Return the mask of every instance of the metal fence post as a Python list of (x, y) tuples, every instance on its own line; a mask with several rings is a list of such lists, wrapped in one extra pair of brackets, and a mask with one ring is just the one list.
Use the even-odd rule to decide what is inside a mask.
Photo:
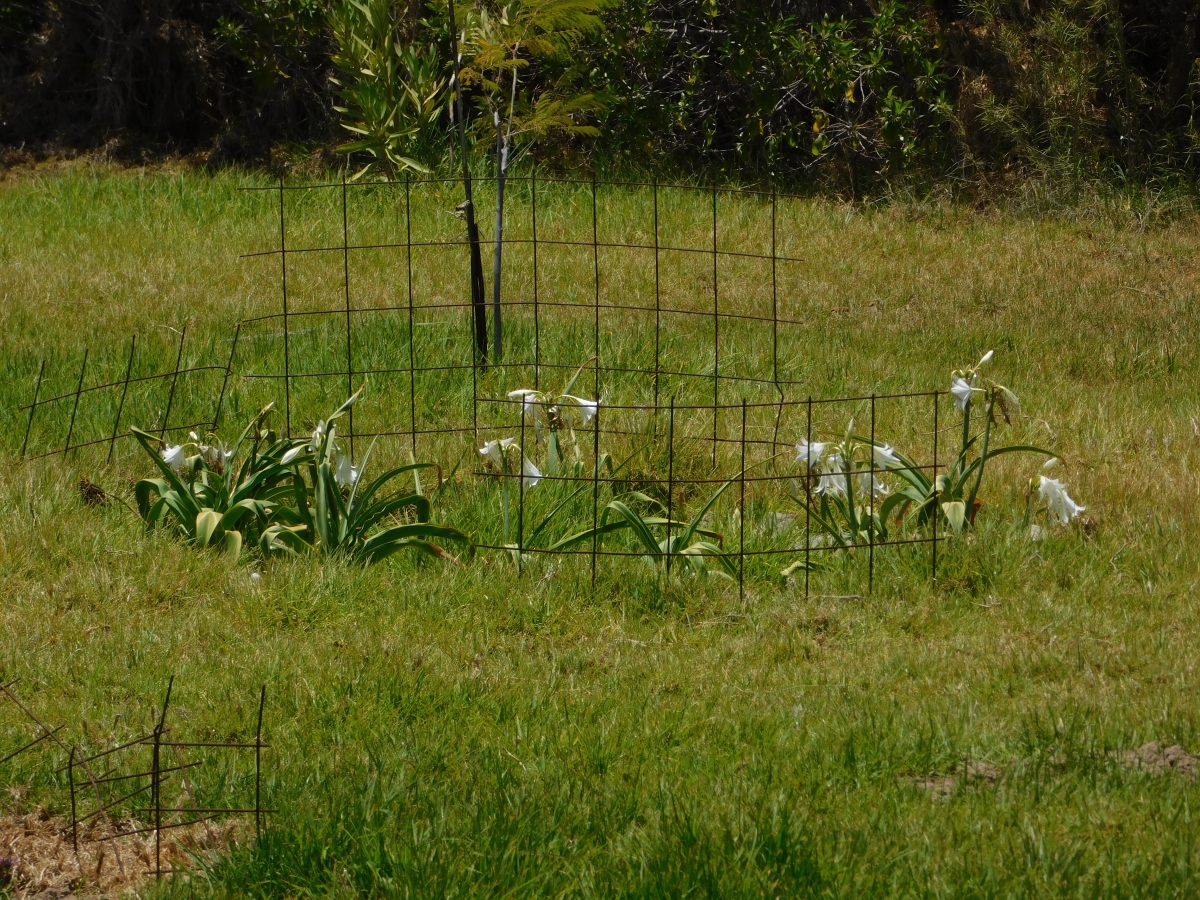
[(177, 357), (166, 407), (160, 433), (160, 439), (165, 439), (170, 414), (172, 409), (177, 383), (187, 331), (187, 325), (185, 324), (181, 333)]
[(40, 365), (39, 372), (35, 386), (35, 390), (29, 416), (27, 423), (27, 427), (22, 445), (20, 456), (23, 460), (26, 454), (28, 442), (35, 411), (37, 407), (40, 394), (40, 389), (44, 374), (46, 363), (44, 358)]
[(71, 440), (82, 389), (86, 368), (88, 356), (88, 349), (85, 348), (84, 354), (77, 386), (71, 418), (64, 449), (64, 454), (70, 451)]
[[(129, 385), (136, 346), (136, 333), (131, 337), (131, 348), (125, 376), (114, 425), (108, 453), (107, 462), (111, 463), (115, 447), (115, 442), (118, 436), (120, 423)], [(218, 416), (220, 408), (220, 400), (218, 406)], [(223, 397), (224, 386), (221, 391)]]

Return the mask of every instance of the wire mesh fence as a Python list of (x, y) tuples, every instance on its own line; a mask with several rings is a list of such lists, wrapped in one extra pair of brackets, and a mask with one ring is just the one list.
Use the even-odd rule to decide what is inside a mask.
[[(169, 680), (162, 706), (156, 710), (152, 728), (91, 752), (65, 737), (62, 725), (50, 727), (15, 694), (16, 679), (0, 686), (0, 694), (18, 708), (24, 719), (36, 726), (37, 736), (0, 758), (1, 765), (40, 745), (53, 744), (67, 759), (50, 773), (52, 778), (65, 776), (70, 814), (64, 835), (69, 837), (76, 863), (81, 859), (81, 846), (88, 843), (106, 843), (137, 836), (152, 842), (147, 858), (150, 873), (158, 877), (174, 872), (165, 862), (165, 836), (170, 832), (217, 820), (253, 817), (254, 835), (260, 838), (266, 816), (277, 811), (263, 805), (262, 755), (270, 747), (262, 740), (266, 690), (262, 685), (258, 698), (253, 740), (180, 740), (167, 721), (174, 684), (174, 677)], [(195, 769), (207, 765), (218, 772), (198, 786)], [(236, 753), (252, 753), (252, 765), (241, 764), (227, 757)], [(203, 755), (188, 759), (188, 753)]]
[[(902, 488), (907, 473), (933, 482), (938, 466), (938, 391), (818, 398), (807, 396), (794, 348), (810, 329), (794, 221), (781, 222), (782, 196), (772, 192), (547, 177), (509, 177), (500, 278), (491, 288), (504, 339), (480, 342), (480, 311), (471, 301), (468, 243), (454, 210), (456, 178), (253, 187), (270, 210), (274, 235), (242, 258), (266, 290), (275, 290), (275, 310), (240, 320), (223, 358), (184, 365), (184, 333), (171, 370), (134, 375), (135, 343), (131, 344), (124, 378), (86, 386), (86, 353), (74, 389), (43, 399), (38, 375), (22, 454), (44, 455), (106, 444), (110, 458), (132, 407), (145, 422), (152, 400), (135, 386), (168, 388), (154, 414), (162, 436), (196, 428), (216, 429), (222, 417), (277, 401), (285, 434), (303, 434), (365, 380), (372, 400), (353, 409), (341, 432), (356, 459), (367, 441), (380, 441), (385, 453), (435, 461), (450, 470), (466, 465), (494, 511), (509, 499), (516, 509), (474, 522), (477, 547), (524, 561), (547, 554), (587, 557), (592, 573), (604, 557), (648, 557), (664, 569), (693, 562), (674, 541), (689, 531), (682, 515), (704, 505), (708, 532), (731, 578), (780, 568), (809, 577), (837, 550), (864, 557), (867, 590), (873, 585), (877, 549), (902, 546), (928, 553), (929, 571), (936, 572), (937, 516), (919, 524), (901, 508), (892, 523), (878, 519), (885, 492)], [(873, 447), (885, 437), (909, 448), (906, 466), (876, 465), (873, 454), (840, 485), (817, 466), (796, 464), (797, 443)], [(539, 473), (540, 491), (475, 453), (486, 441), (511, 439)], [(599, 404), (589, 422), (558, 435), (556, 397), (573, 392)], [(623, 495), (637, 496), (653, 522), (654, 543), (633, 539), (634, 524), (613, 525)], [(176, 412), (179, 384), (209, 378), (209, 407)], [(80, 408), (106, 404), (111, 430), (80, 434), (74, 424)], [(851, 521), (840, 531), (819, 512), (841, 495)], [(593, 538), (564, 546), (568, 522)], [(28, 454), (35, 417), (58, 425), (42, 432)], [(569, 456), (548, 459), (551, 432)], [(520, 389), (541, 393), (535, 405), (509, 395)]]

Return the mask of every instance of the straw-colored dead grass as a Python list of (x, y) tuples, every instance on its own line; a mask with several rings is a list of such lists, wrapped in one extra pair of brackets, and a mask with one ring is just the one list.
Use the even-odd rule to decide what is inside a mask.
[[(78, 858), (74, 851), (69, 819), (52, 815), (42, 806), (29, 813), (0, 815), (0, 855), (7, 864), (0, 867), (0, 878), (8, 878), (14, 900), (37, 897), (115, 897), (136, 891), (144, 882), (155, 877), (155, 837), (152, 829), (139, 834), (127, 834), (148, 827), (138, 821), (99, 821), (80, 828)], [(244, 822), (232, 821), (201, 823), (162, 831), (161, 869), (186, 877), (199, 863), (229, 849), (250, 834)]]

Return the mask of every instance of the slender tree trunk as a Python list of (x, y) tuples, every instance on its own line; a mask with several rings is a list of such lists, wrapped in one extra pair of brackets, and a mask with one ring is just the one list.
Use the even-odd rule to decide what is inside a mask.
[(461, 61), (458, 50), (457, 33), (454, 11), (454, 0), (448, 0), (452, 53), (455, 63), (453, 75), (453, 87), (464, 182), (465, 200), (461, 207), (466, 220), (470, 253), (470, 281), (476, 349), (481, 360), (487, 362), (487, 335), (485, 286), (478, 229), (474, 215), (472, 185), (466, 148), (465, 123), (459, 76)]
[(493, 113), (497, 136), (497, 189), (493, 271), (493, 358), (498, 362), (502, 356), (502, 331), (501, 288), (504, 194), (508, 163), (508, 148), (498, 113)]

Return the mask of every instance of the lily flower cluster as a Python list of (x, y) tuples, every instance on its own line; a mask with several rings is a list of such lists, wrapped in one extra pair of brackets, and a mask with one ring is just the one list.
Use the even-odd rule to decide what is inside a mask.
[(994, 350), (988, 350), (974, 366), (952, 372), (949, 392), (953, 397), (955, 406), (961, 411), (967, 414), (976, 394), (983, 395), (984, 399), (992, 397), (1007, 422), (1009, 409), (1019, 412), (1020, 404), (1015, 394), (1005, 386), (989, 379), (982, 382), (978, 371), (994, 358)]
[(902, 463), (891, 446), (886, 444), (871, 447), (873, 464), (867, 461), (856, 459), (855, 449), (851, 439), (853, 428), (852, 422), (847, 439), (836, 445), (824, 442), (810, 442), (804, 437), (796, 444), (797, 462), (804, 464), (810, 473), (819, 475), (813, 491), (817, 495), (827, 494), (845, 497), (848, 479), (859, 496), (885, 496), (889, 491), (887, 484), (879, 476), (881, 472), (891, 468), (901, 467)]
[[(1045, 511), (1050, 524), (1067, 525), (1085, 511), (1086, 507), (1079, 504), (1068, 494), (1067, 487), (1062, 481), (1045, 475), (1041, 475), (1030, 481), (1030, 508), (1032, 512), (1032, 498), (1035, 490), (1040, 501), (1046, 504)], [(1056, 466), (1060, 461), (1055, 457), (1047, 461), (1043, 469), (1048, 470)], [(1039, 535), (1038, 525), (1031, 525), (1031, 535)]]
[(564, 414), (567, 410), (574, 410), (579, 416), (579, 427), (586, 426), (598, 412), (600, 400), (593, 400), (570, 394), (553, 395), (549, 393), (531, 389), (521, 389), (507, 392), (507, 398), (514, 400), (521, 399), (523, 412), (531, 416), (540, 438), (543, 421), (554, 432), (570, 425)]
[(479, 450), (481, 457), (494, 463), (506, 474), (512, 474), (509, 457), (511, 451), (515, 451), (520, 458), (521, 484), (522, 489), (535, 487), (544, 476), (538, 468), (528, 457), (521, 453), (520, 448), (515, 445), (515, 438), (503, 438), (502, 439), (487, 441)]
[(330, 446), (329, 458), (335, 482), (341, 487), (351, 487), (356, 484), (359, 476), (358, 468), (353, 463), (351, 458), (336, 438), (336, 425), (328, 425), (323, 421), (319, 421), (308, 444), (301, 444), (287, 451), (279, 462), (285, 466), (304, 454), (318, 455), (327, 440)]
[(217, 474), (223, 474), (226, 464), (233, 456), (233, 451), (228, 450), (223, 443), (214, 439), (214, 445), (203, 444), (196, 432), (192, 431), (189, 435), (189, 441), (179, 445), (174, 445), (164, 442), (161, 451), (161, 458), (176, 472), (181, 474), (193, 467), (190, 461), (196, 457), (202, 458), (206, 467)]

